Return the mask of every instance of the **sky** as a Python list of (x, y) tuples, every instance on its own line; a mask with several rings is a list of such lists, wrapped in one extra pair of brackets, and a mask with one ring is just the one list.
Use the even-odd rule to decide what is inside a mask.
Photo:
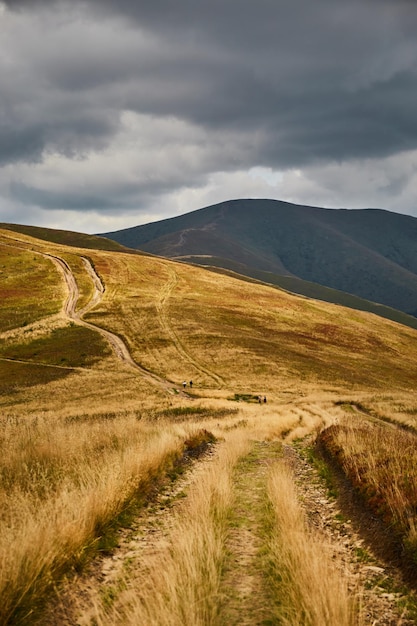
[(334, 208), (381, 208), (417, 217), (417, 0), (53, 0), (0, 0), (0, 222), (20, 223), (92, 233), (108, 232), (183, 214), (225, 200), (237, 198), (273, 198), (301, 204)]

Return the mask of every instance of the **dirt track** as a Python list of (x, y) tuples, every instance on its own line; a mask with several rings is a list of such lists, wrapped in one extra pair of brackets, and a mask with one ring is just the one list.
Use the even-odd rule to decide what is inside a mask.
[(178, 281), (178, 275), (172, 267), (169, 267), (169, 278), (161, 290), (157, 302), (158, 317), (161, 325), (167, 334), (171, 339), (178, 353), (184, 360), (192, 365), (196, 370), (212, 379), (220, 388), (224, 386), (224, 381), (219, 375), (205, 367), (195, 360), (190, 353), (186, 351), (178, 336), (169, 322), (166, 310), (166, 304), (170, 296)]
[[(194, 462), (177, 482), (168, 485), (160, 491), (149, 507), (145, 509), (128, 529), (120, 529), (117, 547), (111, 555), (96, 558), (82, 575), (63, 588), (42, 619), (40, 626), (90, 626), (95, 623), (96, 607), (100, 605), (100, 600), (123, 588), (123, 578), (126, 566), (140, 571), (160, 554), (169, 549), (172, 529), (186, 501), (183, 497), (216, 457), (218, 452), (213, 448), (210, 454)], [(403, 598), (398, 574), (394, 570), (378, 560), (370, 553), (366, 560), (357, 557), (368, 548), (358, 533), (353, 530), (351, 520), (342, 518), (336, 501), (330, 497), (315, 468), (307, 460), (301, 449), (285, 445), (284, 455), (293, 472), (300, 501), (310, 525), (315, 528), (338, 563), (342, 564), (349, 588), (354, 595), (360, 592), (363, 617), (360, 622), (361, 626), (410, 626), (415, 623), (404, 614), (401, 604)], [(259, 556), (263, 540), (262, 521), (268, 468), (277, 460), (277, 446), (272, 442), (259, 442), (253, 445), (251, 457), (245, 457), (244, 462), (235, 474), (234, 486), (236, 497), (236, 504), (228, 541), (226, 567), (223, 583), (221, 616), (219, 624), (230, 626), (254, 626), (277, 623), (268, 593), (268, 582)]]

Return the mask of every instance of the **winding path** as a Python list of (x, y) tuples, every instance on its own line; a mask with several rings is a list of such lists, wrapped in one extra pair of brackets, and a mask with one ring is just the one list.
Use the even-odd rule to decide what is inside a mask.
[(64, 311), (68, 318), (83, 326), (91, 329), (100, 334), (108, 341), (117, 357), (123, 362), (141, 373), (141, 375), (150, 382), (159, 386), (171, 394), (176, 393), (189, 397), (182, 390), (174, 390), (172, 383), (147, 370), (134, 361), (125, 342), (117, 335), (83, 319), (83, 315), (89, 311), (100, 302), (105, 291), (105, 287), (88, 259), (81, 256), (86, 269), (92, 280), (94, 285), (94, 290), (93, 295), (87, 304), (77, 312), (76, 307), (79, 296), (79, 290), (74, 276), (70, 267), (66, 261), (60, 257), (54, 255), (44, 254), (44, 256), (52, 260), (63, 275), (68, 289), (68, 294), (67, 299), (64, 305)]
[[(188, 394), (171, 382), (144, 368), (134, 361), (127, 346), (121, 337), (90, 322), (84, 321), (83, 316), (99, 304), (106, 288), (87, 257), (81, 257), (86, 271), (92, 280), (94, 288), (92, 297), (80, 310), (76, 309), (80, 294), (75, 278), (69, 265), (62, 257), (31, 248), (31, 251), (52, 261), (61, 273), (65, 281), (68, 293), (67, 298), (63, 306), (63, 314), (69, 319), (101, 334), (108, 342), (119, 359), (137, 371), (150, 382), (162, 388), (170, 394), (179, 394), (190, 399)], [(167, 281), (161, 290), (156, 305), (161, 326), (170, 337), (178, 353), (184, 360), (193, 365), (196, 370), (212, 379), (221, 388), (224, 384), (224, 380), (219, 376), (196, 361), (185, 349), (169, 321), (166, 309), (167, 302), (178, 280), (175, 270), (169, 269), (170, 273)], [(13, 248), (27, 249), (23, 242), (11, 236), (6, 235), (10, 242), (0, 241), (2, 245)]]

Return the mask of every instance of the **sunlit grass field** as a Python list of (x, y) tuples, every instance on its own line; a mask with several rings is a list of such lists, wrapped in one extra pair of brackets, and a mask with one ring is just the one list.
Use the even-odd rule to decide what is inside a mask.
[[(373, 315), (303, 298), (266, 285), (253, 284), (196, 267), (143, 255), (78, 248), (37, 240), (27, 235), (0, 233), (0, 285), (0, 438), (2, 453), (0, 463), (0, 586), (2, 623), (29, 623), (31, 612), (39, 607), (52, 586), (66, 572), (81, 567), (118, 516), (133, 502), (145, 497), (148, 486), (168, 475), (186, 447), (204, 431), (212, 434), (236, 461), (252, 441), (287, 443), (319, 432), (335, 423), (360, 423), (357, 413), (345, 406), (366, 406), (369, 414), (417, 427), (417, 332)], [(43, 253), (59, 256), (70, 265), (80, 292), (78, 310), (87, 304), (93, 293), (92, 279), (85, 271), (82, 256), (88, 256), (106, 288), (101, 301), (84, 318), (122, 337), (137, 364), (169, 381), (165, 389), (119, 359), (103, 336), (66, 318), (62, 310), (68, 290), (57, 268)], [(226, 485), (217, 506), (225, 509), (218, 519), (207, 516), (207, 534), (216, 533), (217, 550), (222, 541), (229, 498)], [(351, 613), (343, 581), (334, 584), (342, 601), (328, 610), (350, 624)], [(135, 623), (135, 613), (126, 608), (120, 605), (112, 617), (98, 614), (97, 619)], [(191, 563), (181, 566), (175, 553), (170, 567), (180, 589)], [(165, 594), (163, 585), (133, 610), (150, 610)], [(222, 606), (206, 606), (197, 623), (215, 623)], [(212, 592), (217, 595), (224, 554), (213, 564)], [(272, 471), (270, 489), (271, 507), (278, 499), (275, 486), (281, 479)], [(385, 455), (395, 455), (398, 443), (387, 438)], [(245, 397), (266, 396), (267, 403), (244, 402)], [(195, 562), (202, 547), (190, 536)], [(202, 516), (198, 497), (194, 504), (196, 521)], [(365, 452), (371, 441), (357, 433)], [(312, 555), (301, 553), (299, 567)], [(201, 579), (189, 593), (197, 593)], [(308, 601), (314, 605), (313, 586)], [(287, 614), (298, 615), (295, 606)], [(377, 483), (385, 479), (374, 473)], [(216, 494), (215, 479), (210, 488)], [(328, 599), (319, 599), (326, 608)], [(185, 380), (187, 396), (181, 388)]]
[(0, 245), (0, 299), (1, 303), (0, 326), (1, 332), (18, 327), (23, 327), (46, 316), (59, 312), (64, 292), (61, 278), (51, 261), (31, 251)]

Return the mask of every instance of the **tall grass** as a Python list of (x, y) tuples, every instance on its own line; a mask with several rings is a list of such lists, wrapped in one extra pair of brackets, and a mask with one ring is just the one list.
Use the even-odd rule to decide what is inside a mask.
[(273, 466), (270, 473), (268, 486), (275, 524), (271, 533), (269, 547), (270, 573), (271, 585), (276, 601), (278, 623), (287, 626), (358, 626), (361, 622), (354, 603), (348, 593), (347, 580), (342, 569), (332, 557), (322, 538), (307, 527), (303, 513), (296, 496), (290, 470), (281, 462)]
[(387, 425), (367, 422), (360, 420), (354, 423), (333, 426), (323, 431), (319, 441), (338, 463), (357, 490), (363, 495), (373, 512), (380, 516), (401, 541), (410, 564), (417, 569), (417, 485), (415, 479), (417, 472), (417, 438), (415, 434)]
[[(96, 422), (48, 422), (41, 419), (5, 421), (1, 424), (0, 441), (3, 453), (0, 469), (1, 478), (0, 499), (0, 620), (1, 624), (26, 622), (30, 614), (37, 609), (46, 593), (63, 572), (72, 566), (81, 567), (86, 554), (97, 542), (111, 520), (121, 513), (132, 498), (144, 496), (157, 478), (170, 469), (182, 455), (185, 439), (192, 446), (195, 429), (179, 427), (156, 428), (127, 416), (123, 418)], [(202, 438), (196, 437), (198, 446)]]
[(159, 552), (152, 558), (147, 558), (146, 563), (125, 580), (127, 590), (122, 593), (113, 607), (106, 611), (102, 606), (97, 612), (96, 622), (101, 626), (115, 625), (134, 626), (141, 624), (148, 626), (209, 626), (222, 623), (221, 618), (222, 595), (221, 590), (222, 573), (226, 556), (225, 550), (230, 508), (232, 501), (232, 471), (239, 457), (247, 450), (248, 444), (239, 433), (234, 433), (222, 447), (217, 458), (197, 480), (185, 505), (178, 514), (169, 538), (169, 546)]

